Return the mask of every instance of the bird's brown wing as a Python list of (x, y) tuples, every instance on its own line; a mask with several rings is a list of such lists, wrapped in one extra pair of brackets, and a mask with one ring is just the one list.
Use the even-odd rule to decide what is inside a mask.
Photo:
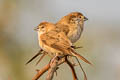
[(54, 24), (56, 25), (56, 29), (58, 29), (63, 32), (67, 35), (68, 34), (70, 30), (69, 31), (69, 26), (62, 24), (56, 23), (58, 24)]
[(84, 61), (85, 62), (89, 64), (91, 64), (89, 61), (79, 54), (74, 51), (75, 50), (71, 48), (71, 44), (72, 45), (69, 40), (64, 33), (65, 32), (56, 33), (58, 32), (50, 32), (46, 35), (47, 34), (43, 35), (45, 38), (41, 38), (43, 41), (43, 43), (51, 48), (55, 49), (59, 51), (64, 52), (62, 53), (69, 55), (67, 54), (72, 55), (78, 57)]
[(51, 31), (47, 33), (42, 35), (41, 38), (43, 43), (48, 46), (55, 49), (60, 51), (65, 52), (67, 48), (69, 48), (72, 44), (65, 34), (66, 33), (62, 32)]

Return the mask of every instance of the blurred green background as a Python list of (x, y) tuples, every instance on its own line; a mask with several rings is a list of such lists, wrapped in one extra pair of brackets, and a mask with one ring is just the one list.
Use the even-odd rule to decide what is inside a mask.
[[(94, 67), (89, 66), (88, 64), (84, 63), (81, 61), (84, 68), (87, 74), (88, 78), (88, 80), (120, 80), (120, 9), (119, 0), (0, 0), (0, 80), (31, 80), (34, 75), (36, 74), (36, 69), (40, 69), (46, 64), (47, 64), (50, 59), (47, 55), (38, 66), (34, 66), (38, 58), (36, 59), (31, 63), (27, 65), (24, 64), (39, 50), (39, 47), (37, 39), (37, 33), (33, 30), (39, 23), (43, 21), (47, 21), (55, 23), (56, 22), (63, 16), (71, 12), (78, 11), (83, 13), (89, 19), (86, 23), (85, 21), (85, 26), (84, 31), (81, 38), (76, 44), (78, 46), (83, 46), (83, 48), (76, 51), (78, 52), (89, 60), (94, 64)], [(54, 80), (72, 80), (72, 74), (69, 68), (66, 64), (63, 64), (58, 71), (58, 76), (54, 76)], [(83, 76), (79, 66), (76, 69), (77, 75), (80, 80), (83, 80)], [(47, 74), (45, 74), (38, 80), (44, 80)]]

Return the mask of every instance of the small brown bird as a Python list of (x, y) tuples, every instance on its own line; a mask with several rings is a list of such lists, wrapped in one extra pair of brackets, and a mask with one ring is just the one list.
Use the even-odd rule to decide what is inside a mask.
[(52, 56), (55, 55), (59, 56), (60, 55), (69, 55), (78, 57), (84, 61), (89, 64), (92, 64), (82, 56), (74, 51), (75, 50), (71, 47), (72, 45), (72, 44), (68, 37), (66, 36), (64, 32), (56, 30), (56, 26), (54, 24), (46, 22), (44, 22), (40, 24), (36, 29), (38, 33), (39, 45), (42, 49), (43, 50), (47, 52), (48, 54), (52, 54)]
[(89, 19), (85, 17), (82, 13), (78, 12), (73, 12), (69, 14), (60, 19), (61, 20), (57, 22), (56, 25), (56, 26), (62, 30), (63, 30), (63, 33), (64, 31), (72, 43), (74, 43), (78, 40), (79, 40), (80, 37), (83, 31), (84, 25), (84, 21), (88, 20)]
[[(72, 43), (74, 43), (78, 40), (79, 40), (80, 37), (83, 31), (84, 25), (84, 21), (89, 20), (84, 16), (83, 15), (83, 14), (79, 12), (73, 12), (67, 15), (62, 18), (60, 18), (62, 19), (55, 24), (56, 25), (55, 29), (58, 31), (60, 31), (64, 32), (67, 37), (69, 38)], [(25, 64), (27, 64), (33, 60), (33, 59), (39, 55), (40, 55), (40, 52), (38, 53), (33, 57)], [(41, 59), (46, 55), (44, 53), (43, 55), (39, 60), (37, 63), (38, 64)]]

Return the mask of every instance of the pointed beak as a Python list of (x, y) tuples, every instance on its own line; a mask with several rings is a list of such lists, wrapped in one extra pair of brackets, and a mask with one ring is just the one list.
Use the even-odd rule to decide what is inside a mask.
[(38, 26), (33, 29), (36, 31), (38, 31), (39, 27)]
[(86, 17), (84, 17), (84, 21), (87, 21), (89, 19)]

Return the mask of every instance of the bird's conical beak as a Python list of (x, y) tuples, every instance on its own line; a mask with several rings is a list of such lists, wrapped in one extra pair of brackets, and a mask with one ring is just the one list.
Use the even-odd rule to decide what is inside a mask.
[(89, 19), (86, 17), (84, 17), (84, 21), (87, 21)]
[(39, 27), (38, 26), (33, 29), (36, 31), (38, 31)]

